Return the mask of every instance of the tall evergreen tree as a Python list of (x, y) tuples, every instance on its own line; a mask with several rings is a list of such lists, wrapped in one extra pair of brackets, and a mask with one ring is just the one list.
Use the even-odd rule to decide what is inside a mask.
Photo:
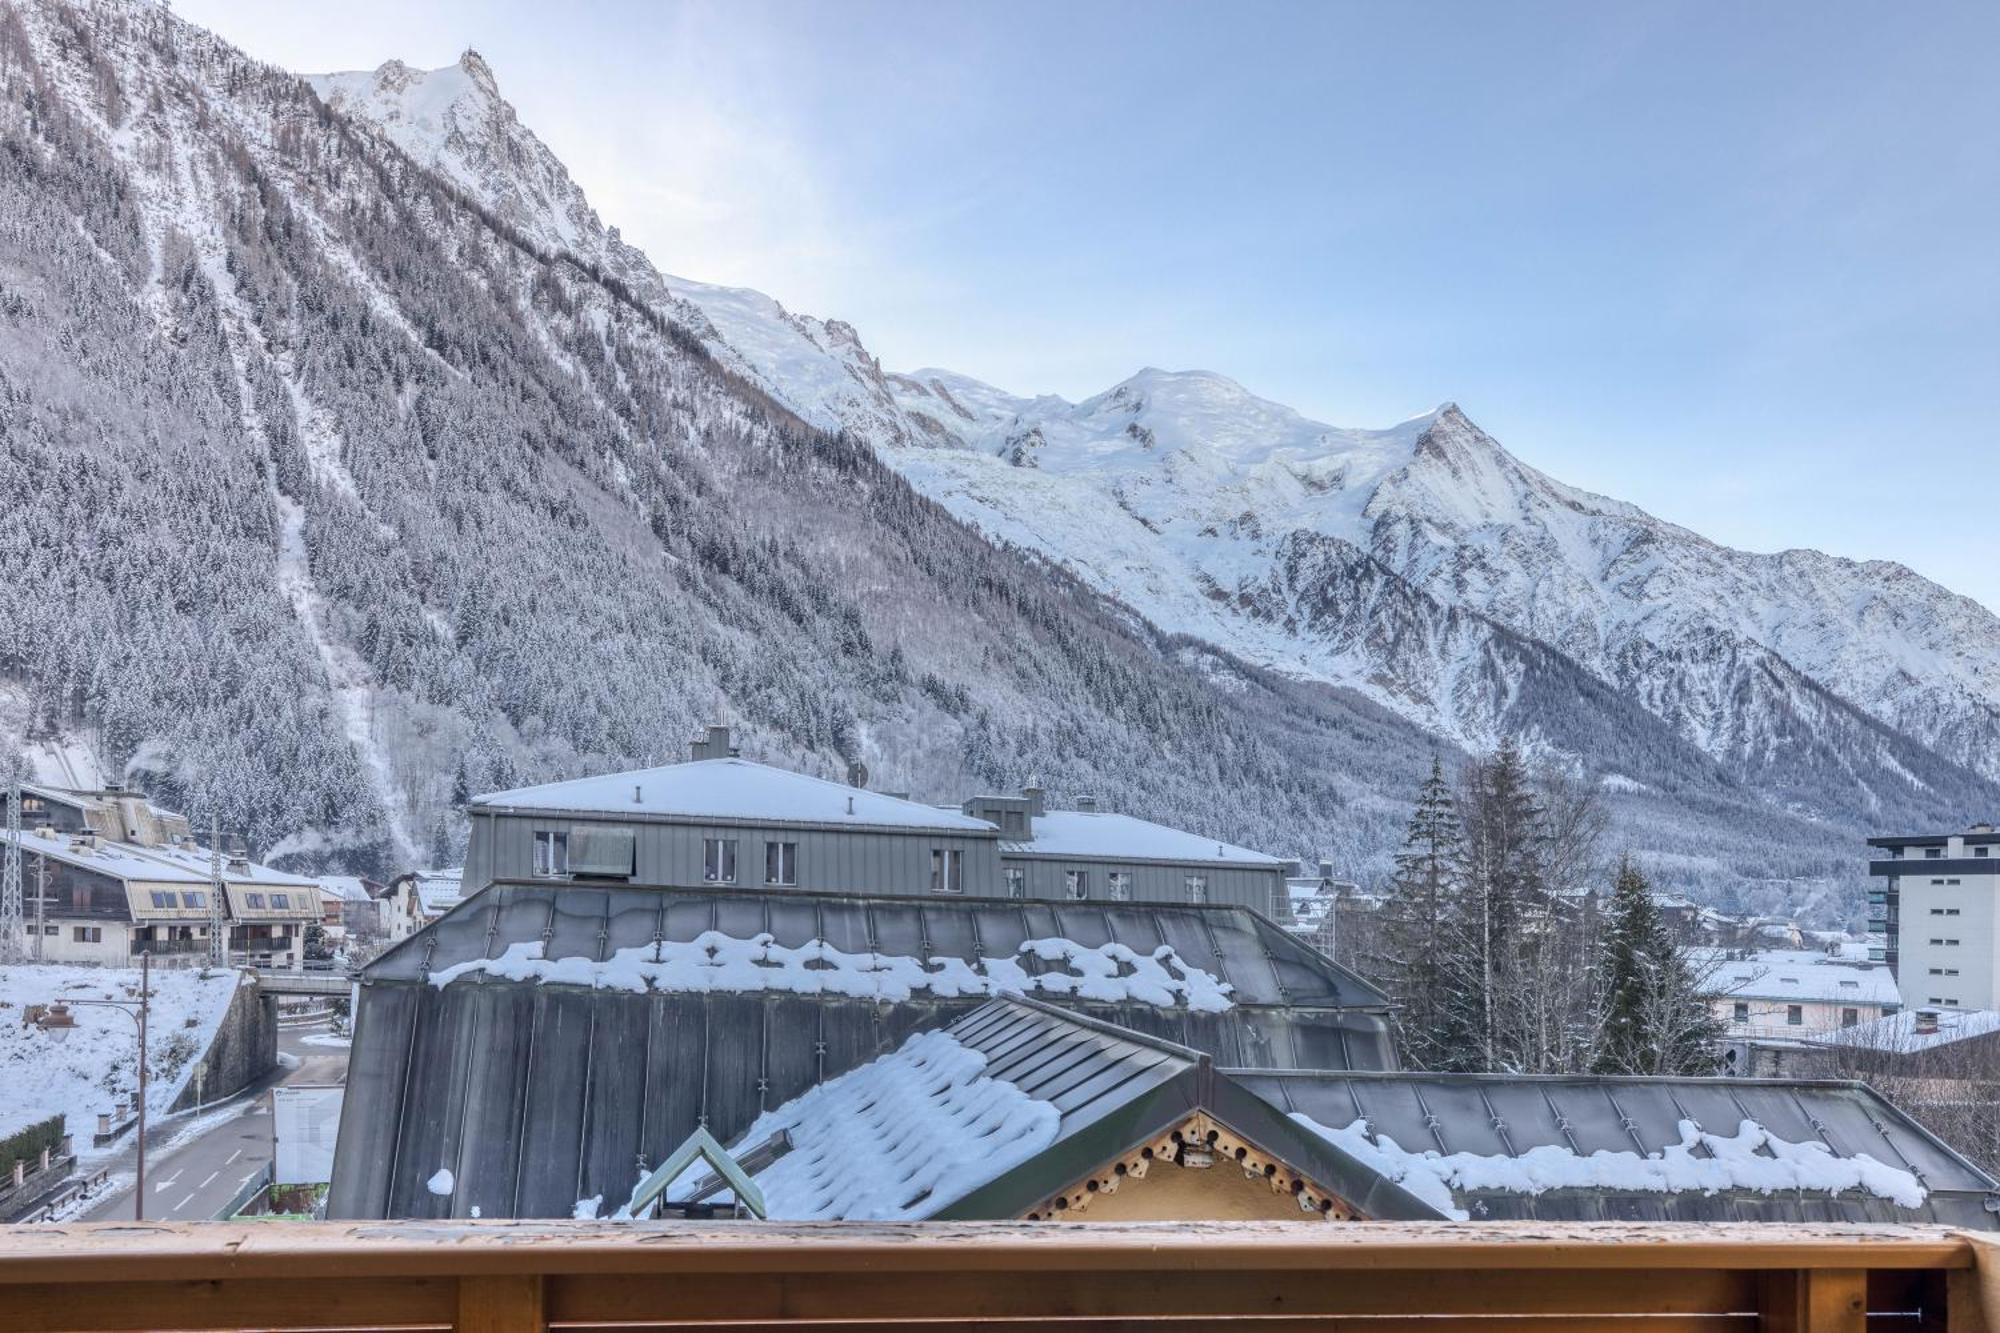
[(1594, 1072), (1614, 1074), (1706, 1074), (1715, 1072), (1721, 1026), (1704, 998), (1686, 955), (1668, 934), (1644, 874), (1626, 856), (1619, 864), (1600, 956), (1600, 1019), (1597, 1046), (1592, 1065)]
[(1464, 822), (1459, 889), (1449, 912), (1439, 963), (1443, 976), (1442, 1068), (1493, 1071), (1543, 1067), (1534, 1055), (1523, 1003), (1523, 932), (1547, 895), (1543, 871), (1541, 811), (1522, 757), (1510, 737), (1491, 758), (1469, 767), (1459, 808)]
[(1462, 835), (1456, 800), (1436, 755), (1428, 777), (1421, 786), (1401, 850), (1397, 853), (1393, 896), (1386, 906), (1376, 970), (1398, 1006), (1395, 1018), (1402, 1057), (1410, 1064), (1425, 1069), (1453, 1067), (1448, 1045), (1453, 1035), (1445, 1019), (1449, 1006), (1446, 990), (1449, 918), (1460, 892)]

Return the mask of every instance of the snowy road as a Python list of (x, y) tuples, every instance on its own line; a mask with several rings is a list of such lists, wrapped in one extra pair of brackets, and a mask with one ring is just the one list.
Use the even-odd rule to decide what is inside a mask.
[[(273, 1159), (271, 1100), (267, 1083), (252, 1093), (181, 1120), (160, 1126), (149, 1138), (146, 1220), (214, 1220)], [(299, 1062), (270, 1083), (344, 1083), (347, 1061), (347, 1049), (308, 1042), (312, 1036), (323, 1036), (323, 1029), (281, 1031), (278, 1049)], [(82, 1214), (81, 1220), (119, 1220), (133, 1217), (133, 1196), (129, 1184)], [(111, 1167), (129, 1180), (133, 1164), (128, 1150)]]

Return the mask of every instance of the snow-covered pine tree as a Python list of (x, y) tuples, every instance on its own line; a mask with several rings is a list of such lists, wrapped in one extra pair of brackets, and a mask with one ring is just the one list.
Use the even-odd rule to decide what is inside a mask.
[(1699, 981), (1687, 957), (1667, 932), (1645, 876), (1627, 855), (1619, 864), (1603, 937), (1600, 961), (1600, 1021), (1592, 1071), (1610, 1074), (1709, 1074), (1715, 1072), (1721, 1025), (1700, 992)]
[(1371, 968), (1398, 1006), (1395, 1017), (1399, 1049), (1406, 1063), (1421, 1069), (1456, 1067), (1449, 1054), (1454, 1033), (1448, 1030), (1446, 984), (1449, 916), (1460, 896), (1462, 837), (1456, 801), (1439, 757), (1433, 756), (1430, 773), (1419, 789), (1402, 847), (1396, 855), (1392, 897), (1385, 907), (1378, 953)]

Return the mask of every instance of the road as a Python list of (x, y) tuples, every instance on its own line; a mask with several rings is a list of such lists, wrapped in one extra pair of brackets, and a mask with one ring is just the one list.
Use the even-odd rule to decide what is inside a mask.
[[(279, 1051), (297, 1059), (299, 1067), (283, 1071), (247, 1093), (160, 1126), (149, 1134), (146, 1220), (210, 1220), (216, 1218), (273, 1158), (270, 1086), (280, 1083), (321, 1084), (345, 1082), (347, 1049), (313, 1044), (306, 1038), (326, 1033), (323, 1027), (280, 1030)], [(134, 1217), (133, 1195), (129, 1186), (85, 1211), (80, 1220), (122, 1220)], [(129, 1149), (109, 1164), (115, 1173), (131, 1174), (135, 1156)]]

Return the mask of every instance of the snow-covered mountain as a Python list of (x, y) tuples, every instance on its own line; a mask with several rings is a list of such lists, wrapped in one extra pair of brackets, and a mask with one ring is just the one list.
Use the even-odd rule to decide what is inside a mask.
[[(685, 304), (716, 356), (816, 427), (850, 430), (917, 487), (992, 537), (1046, 555), (1156, 624), (1295, 677), (1352, 688), (1431, 731), (1476, 748), (1538, 725), (1553, 748), (1580, 748), (1553, 719), (1524, 716), (1522, 650), (1499, 632), (1554, 650), (1710, 756), (1811, 814), (1827, 802), (1850, 814), (1897, 802), (1878, 786), (1932, 782), (1910, 769), (1912, 748), (2000, 779), (2000, 617), (1898, 566), (1795, 551), (1766, 555), (1728, 549), (1624, 503), (1569, 487), (1515, 458), (1452, 404), (1380, 431), (1316, 423), (1215, 373), (1146, 370), (1084, 402), (1018, 397), (949, 370), (885, 374), (850, 325), (796, 315), (765, 295), (664, 277), (597, 221), (551, 152), (522, 127), (473, 53), (458, 66), (418, 76), (400, 65), (314, 81), (334, 105), (374, 120), (413, 156), (443, 171), (548, 243), (606, 265), (657, 300)], [(1615, 782), (1647, 784), (1647, 774), (1605, 774)]]
[(891, 784), (942, 797), (1040, 772), (1053, 787), (1228, 838), (1381, 870), (1431, 748), (1522, 734), (1602, 780), (1626, 840), (1677, 886), (1766, 906), (1854, 889), (1860, 829), (1958, 820), (2000, 804), (1980, 736), (1993, 736), (1993, 616), (1900, 570), (1732, 552), (1526, 468), (1449, 407), (1380, 432), (1323, 427), (1215, 375), (1147, 371), (1084, 403), (1020, 398), (950, 372), (885, 373), (849, 325), (795, 314), (763, 294), (671, 278), (601, 221), (561, 163), (518, 119), (483, 61), (300, 78), (263, 66), (145, 0), (17, 0), (0, 14), (0, 392), (11, 407), (0, 481), (18, 521), (0, 532), (0, 605), (18, 648), (0, 663), (0, 727), (201, 808), (208, 801), (267, 848), (356, 865), (449, 845), (457, 794), (670, 756), (693, 725), (729, 712), (757, 754), (837, 774), (859, 757)]

